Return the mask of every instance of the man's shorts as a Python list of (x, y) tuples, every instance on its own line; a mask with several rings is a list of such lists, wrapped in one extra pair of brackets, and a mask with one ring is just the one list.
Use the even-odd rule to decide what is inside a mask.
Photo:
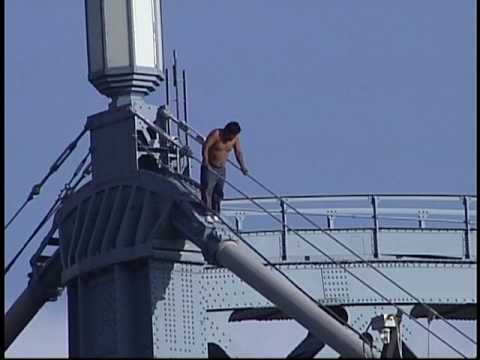
[(210, 197), (214, 195), (218, 197), (219, 199), (223, 199), (224, 193), (223, 194), (224, 183), (224, 179), (226, 175), (226, 170), (225, 166), (218, 168), (212, 166), (210, 171), (206, 166), (202, 165), (201, 168), (201, 189), (206, 192), (206, 195)]

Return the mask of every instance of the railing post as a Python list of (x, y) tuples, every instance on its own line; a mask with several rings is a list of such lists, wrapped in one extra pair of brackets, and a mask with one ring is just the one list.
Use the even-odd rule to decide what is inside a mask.
[(378, 241), (379, 225), (379, 221), (377, 215), (378, 200), (376, 196), (372, 194), (371, 198), (371, 202), (373, 211), (374, 233), (373, 231), (373, 254), (374, 258), (378, 258)]
[(243, 222), (245, 218), (245, 216), (244, 212), (236, 212), (235, 215), (235, 227), (237, 232), (239, 232), (241, 231), (243, 226)]
[(281, 258), (284, 262), (287, 259), (286, 250), (287, 225), (286, 210), (286, 208), (285, 203), (283, 199), (281, 199), (280, 203), (282, 219), (281, 243)]
[(470, 258), (469, 242), (470, 238), (470, 233), (469, 212), (469, 200), (467, 196), (464, 196), (463, 199), (464, 210), (465, 222), (465, 235), (464, 239), (465, 245), (465, 258), (468, 259)]
[(327, 227), (329, 230), (334, 228), (334, 222), (336, 211), (337, 210), (332, 209), (328, 209), (327, 212)]
[(418, 218), (419, 226), (420, 229), (424, 229), (426, 226), (426, 222), (425, 222), (428, 216), (428, 210), (426, 209), (419, 209), (417, 213)]

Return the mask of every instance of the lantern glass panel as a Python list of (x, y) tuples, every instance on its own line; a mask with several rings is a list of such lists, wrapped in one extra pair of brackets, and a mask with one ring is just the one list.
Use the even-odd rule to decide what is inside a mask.
[(155, 28), (155, 32), (156, 60), (156, 67), (161, 71), (163, 71), (163, 43), (162, 24), (161, 1), (154, 1), (155, 10), (156, 14), (156, 21), (154, 25), (156, 29)]
[(102, 33), (101, 6), (100, 0), (87, 0), (86, 4), (87, 20), (88, 53), (89, 59), (89, 67), (91, 73), (103, 70), (103, 56)]
[(155, 67), (155, 49), (154, 24), (154, 7), (151, 0), (136, 0), (132, 2), (134, 43), (135, 49), (135, 66)]
[(127, 0), (104, 0), (104, 7), (103, 11), (105, 31), (106, 50), (107, 64), (107, 68), (130, 66), (129, 44), (127, 8)]

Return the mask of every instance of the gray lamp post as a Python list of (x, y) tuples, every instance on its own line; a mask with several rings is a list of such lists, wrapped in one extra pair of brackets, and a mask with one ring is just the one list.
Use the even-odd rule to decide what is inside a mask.
[[(88, 117), (87, 127), (90, 131), (91, 139), (93, 181), (126, 175), (138, 169), (138, 159), (142, 154), (136, 142), (143, 139), (144, 145), (153, 146), (158, 144), (158, 136), (148, 132), (135, 115), (132, 104), (142, 104), (144, 109), (150, 109), (151, 117), (156, 118), (156, 108), (145, 103), (142, 98), (153, 91), (164, 80), (163, 69), (162, 0), (85, 0), (85, 5), (88, 63), (88, 80), (99, 92), (112, 100), (107, 110)], [(157, 159), (160, 155), (154, 154)]]
[(104, 95), (113, 99), (111, 106), (120, 106), (131, 102), (133, 97), (142, 97), (153, 91), (164, 78), (163, 73), (162, 24), (161, 1), (157, 0), (86, 0), (85, 5), (87, 37), (89, 80), (98, 91)]

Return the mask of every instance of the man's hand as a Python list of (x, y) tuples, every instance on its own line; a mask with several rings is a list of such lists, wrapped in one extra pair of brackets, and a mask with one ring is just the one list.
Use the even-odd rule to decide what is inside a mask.
[(248, 175), (248, 169), (247, 169), (244, 167), (242, 167), (241, 170), (244, 176), (245, 174), (245, 176)]

